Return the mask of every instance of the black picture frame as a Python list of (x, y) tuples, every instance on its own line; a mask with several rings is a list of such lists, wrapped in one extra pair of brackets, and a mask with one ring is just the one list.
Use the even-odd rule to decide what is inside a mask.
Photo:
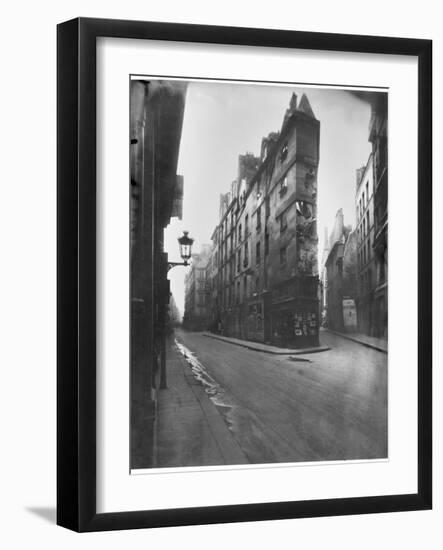
[[(79, 532), (308, 517), (431, 509), (432, 503), (432, 202), (432, 42), (428, 40), (228, 27), (100, 19), (80, 18), (58, 24), (57, 35), (58, 58), (57, 101), (57, 163), (58, 198), (57, 205), (58, 256), (57, 391), (57, 524)], [(418, 57), (418, 402), (418, 489), (416, 494), (252, 504), (110, 513), (96, 513), (96, 301), (96, 45), (97, 37), (142, 39), (350, 52), (406, 55)]]

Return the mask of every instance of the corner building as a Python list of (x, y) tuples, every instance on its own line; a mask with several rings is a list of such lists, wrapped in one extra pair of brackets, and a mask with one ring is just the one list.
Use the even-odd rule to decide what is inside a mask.
[(262, 139), (260, 158), (248, 153), (239, 157), (238, 175), (227, 194), (220, 197), (220, 220), (212, 235), (215, 267), (212, 271), (211, 289), (213, 326), (224, 335), (298, 348), (318, 346), (319, 316), (317, 210), (317, 172), (319, 160), (319, 139), (320, 123), (315, 116), (305, 94), (297, 104), (297, 96), (293, 94), (285, 114), (281, 130)]

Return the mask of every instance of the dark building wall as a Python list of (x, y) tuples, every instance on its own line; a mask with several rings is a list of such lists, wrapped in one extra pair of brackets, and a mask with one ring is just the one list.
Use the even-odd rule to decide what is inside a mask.
[(130, 120), (130, 165), (130, 229), (131, 251), (130, 265), (131, 271), (131, 360), (131, 468), (150, 467), (153, 463), (153, 425), (155, 418), (156, 390), (164, 377), (165, 345), (169, 288), (167, 278), (167, 256), (163, 250), (163, 232), (170, 220), (177, 197), (177, 160), (183, 119), (186, 84), (180, 82), (173, 86), (159, 81), (140, 81), (132, 80), (130, 86), (131, 111)]
[(374, 246), (376, 277), (376, 286), (374, 292), (374, 336), (387, 338), (388, 306), (388, 94), (377, 94), (377, 100), (373, 103), (369, 136), (369, 140), (372, 144), (372, 152), (374, 159)]

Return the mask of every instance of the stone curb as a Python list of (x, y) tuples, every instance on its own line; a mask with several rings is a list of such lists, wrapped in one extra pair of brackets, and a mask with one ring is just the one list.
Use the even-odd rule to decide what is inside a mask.
[(245, 348), (251, 350), (276, 355), (298, 355), (321, 352), (329, 350), (330, 348), (326, 346), (323, 346), (299, 349), (287, 349), (283, 350), (272, 346), (261, 347), (260, 345), (254, 345), (254, 343), (249, 341), (244, 341), (244, 342), (221, 336), (205, 332), (203, 335), (207, 337), (212, 338)]
[(359, 344), (376, 350), (383, 353), (387, 354), (388, 352), (389, 351), (375, 344), (361, 340), (350, 335), (335, 331), (334, 330), (326, 329), (326, 330), (332, 334), (334, 334)]

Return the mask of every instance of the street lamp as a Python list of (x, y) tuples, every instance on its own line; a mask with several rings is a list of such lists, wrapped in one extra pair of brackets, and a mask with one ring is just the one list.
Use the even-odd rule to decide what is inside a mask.
[(189, 266), (189, 261), (191, 257), (192, 246), (194, 241), (189, 235), (189, 231), (183, 231), (183, 234), (178, 240), (180, 251), (180, 255), (184, 262), (168, 262), (168, 271), (176, 266)]

